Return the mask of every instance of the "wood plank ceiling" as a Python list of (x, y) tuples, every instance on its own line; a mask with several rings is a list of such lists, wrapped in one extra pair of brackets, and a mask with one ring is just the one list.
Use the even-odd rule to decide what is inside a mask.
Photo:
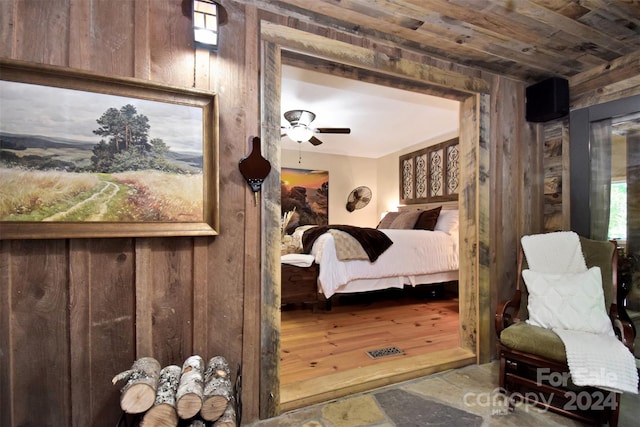
[(640, 1), (636, 0), (277, 0), (257, 0), (252, 3), (265, 10), (288, 16), (292, 19), (324, 25), (347, 33), (365, 36), (369, 39), (400, 46), (406, 49), (476, 68), (514, 77), (531, 83), (550, 76), (569, 77), (628, 55), (637, 55), (640, 50)]

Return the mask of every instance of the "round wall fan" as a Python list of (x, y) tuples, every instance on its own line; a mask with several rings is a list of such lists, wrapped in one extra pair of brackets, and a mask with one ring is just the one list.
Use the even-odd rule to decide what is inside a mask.
[(308, 141), (314, 145), (319, 145), (323, 142), (314, 136), (315, 133), (324, 133), (347, 134), (351, 132), (350, 128), (312, 128), (311, 124), (317, 115), (307, 110), (292, 110), (284, 113), (285, 119), (289, 122), (289, 126), (283, 126), (281, 136), (288, 136), (293, 140), (300, 143)]
[(360, 186), (351, 191), (348, 197), (346, 207), (347, 211), (352, 212), (357, 209), (360, 209), (366, 206), (370, 201), (372, 197), (372, 192), (370, 188), (365, 186)]

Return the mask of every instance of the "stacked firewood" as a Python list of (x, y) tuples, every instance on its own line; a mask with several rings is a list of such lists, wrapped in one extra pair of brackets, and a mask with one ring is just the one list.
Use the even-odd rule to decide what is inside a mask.
[(144, 357), (135, 361), (130, 369), (113, 377), (113, 385), (120, 381), (127, 381), (121, 390), (120, 405), (123, 411), (128, 414), (142, 414), (140, 426), (149, 427), (176, 427), (180, 420), (191, 420), (191, 426), (236, 427), (236, 412), (229, 367), (224, 357), (220, 356), (212, 357), (205, 366), (204, 360), (197, 354), (186, 359), (182, 366), (170, 365), (161, 369), (157, 360), (150, 357)]

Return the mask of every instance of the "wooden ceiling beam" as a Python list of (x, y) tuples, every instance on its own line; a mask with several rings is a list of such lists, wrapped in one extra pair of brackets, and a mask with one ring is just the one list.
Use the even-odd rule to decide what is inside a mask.
[(410, 80), (415, 80), (415, 76), (420, 76), (420, 80), (427, 81), (444, 88), (450, 88), (455, 91), (466, 93), (486, 93), (490, 90), (488, 83), (483, 79), (464, 75), (425, 64), (421, 64), (401, 58), (389, 60), (389, 57), (365, 48), (287, 27), (263, 21), (261, 25), (261, 31), (263, 38), (282, 46), (286, 50), (304, 52), (312, 56), (324, 58), (351, 66), (378, 71)]

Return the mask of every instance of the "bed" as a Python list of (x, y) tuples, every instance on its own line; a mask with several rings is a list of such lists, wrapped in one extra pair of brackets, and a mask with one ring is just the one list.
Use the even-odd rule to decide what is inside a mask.
[[(378, 229), (394, 242), (372, 262), (367, 259), (339, 260), (334, 234), (325, 233), (316, 239), (309, 253), (313, 257), (313, 261), (319, 266), (317, 280), (318, 292), (328, 299), (337, 294), (346, 293), (365, 292), (393, 288), (402, 288), (407, 285), (411, 286), (458, 281), (459, 250), (458, 233), (458, 211), (454, 209), (441, 210), (432, 229), (413, 229), (415, 218), (421, 211), (406, 220), (407, 224), (400, 228), (397, 219), (405, 213), (400, 213), (390, 222), (379, 224)], [(394, 222), (393, 228), (384, 228)]]

